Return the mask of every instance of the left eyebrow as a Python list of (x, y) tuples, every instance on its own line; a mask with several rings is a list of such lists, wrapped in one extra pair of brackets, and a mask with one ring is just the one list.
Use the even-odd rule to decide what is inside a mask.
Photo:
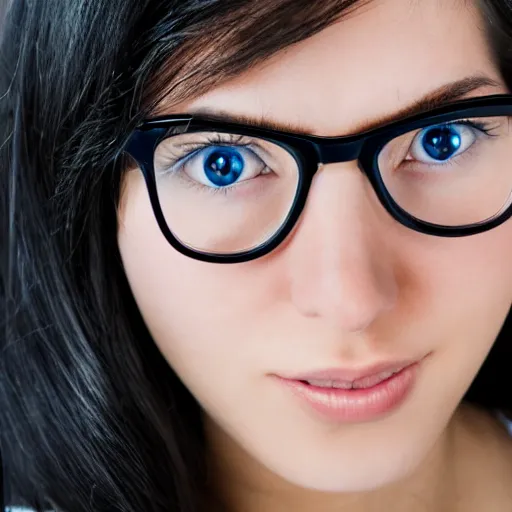
[[(362, 123), (355, 132), (362, 133), (370, 130), (416, 114), (431, 110), (454, 102), (483, 87), (503, 87), (500, 83), (484, 75), (474, 75), (444, 85), (428, 93), (411, 104), (388, 116)], [(203, 117), (210, 120), (247, 125), (254, 127), (287, 132), (302, 135), (311, 135), (315, 131), (310, 127), (280, 121), (266, 117), (253, 117), (246, 115), (232, 113), (207, 106), (189, 110), (187, 114)]]

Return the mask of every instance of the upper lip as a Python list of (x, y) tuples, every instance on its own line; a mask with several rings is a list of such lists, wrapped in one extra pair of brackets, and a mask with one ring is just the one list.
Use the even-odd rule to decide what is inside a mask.
[(285, 375), (281, 374), (279, 376), (286, 379), (293, 380), (299, 380), (303, 381), (316, 380), (347, 382), (353, 382), (364, 378), (369, 377), (385, 372), (397, 372), (421, 360), (417, 358), (413, 359), (378, 362), (365, 367), (352, 369), (353, 368), (334, 368), (311, 371), (302, 373)]

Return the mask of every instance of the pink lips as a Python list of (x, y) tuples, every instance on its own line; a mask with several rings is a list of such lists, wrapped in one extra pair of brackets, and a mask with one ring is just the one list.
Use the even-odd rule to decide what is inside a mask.
[(339, 422), (359, 422), (372, 420), (392, 411), (401, 405), (412, 390), (421, 362), (409, 360), (391, 363), (380, 363), (362, 370), (349, 370), (335, 369), (298, 375), (291, 377), (278, 377), (279, 382), (285, 385), (297, 397), (312, 410), (318, 413), (325, 418)]

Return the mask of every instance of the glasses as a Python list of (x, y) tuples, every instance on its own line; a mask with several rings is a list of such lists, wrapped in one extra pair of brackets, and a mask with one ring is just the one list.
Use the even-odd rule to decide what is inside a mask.
[(512, 95), (495, 95), (466, 100), (400, 120), (358, 135), (341, 137), (325, 137), (302, 135), (185, 115), (173, 115), (144, 121), (133, 133), (125, 150), (136, 162), (144, 177), (153, 211), (162, 233), (174, 248), (189, 257), (208, 262), (233, 263), (248, 261), (267, 254), (278, 246), (292, 230), (303, 210), (313, 178), (321, 165), (339, 162), (357, 161), (359, 170), (365, 174), (383, 207), (397, 221), (409, 228), (425, 234), (447, 237), (467, 236), (490, 230), (507, 220), (512, 215), (512, 133), (509, 126), (512, 113)]

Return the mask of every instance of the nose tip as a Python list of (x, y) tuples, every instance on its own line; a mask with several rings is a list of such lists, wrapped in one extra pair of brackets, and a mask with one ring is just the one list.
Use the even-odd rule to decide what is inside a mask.
[(312, 318), (323, 317), (342, 328), (347, 332), (356, 333), (364, 331), (379, 317), (384, 313), (392, 309), (397, 299), (397, 286), (392, 274), (384, 269), (376, 269), (370, 261), (364, 262), (359, 261), (353, 265), (349, 265), (346, 261), (335, 266), (344, 265), (343, 269), (336, 271), (329, 271), (329, 263), (318, 264), (315, 272), (311, 272), (310, 279), (305, 278), (295, 282), (292, 293), (295, 305), (302, 315)]

